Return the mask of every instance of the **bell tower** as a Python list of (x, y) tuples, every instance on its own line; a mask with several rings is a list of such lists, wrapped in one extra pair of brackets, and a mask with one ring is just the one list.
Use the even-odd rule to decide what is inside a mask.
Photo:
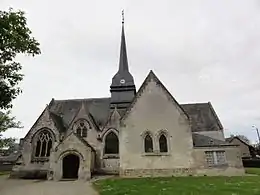
[(133, 77), (129, 71), (127, 56), (126, 45), (124, 29), (124, 11), (122, 11), (122, 27), (121, 40), (120, 55), (119, 64), (119, 68), (117, 72), (114, 76), (112, 80), (112, 83), (110, 87), (111, 97), (111, 102), (110, 107), (112, 108), (117, 107), (118, 109), (122, 109), (127, 108), (135, 96), (136, 92), (136, 88), (135, 86)]

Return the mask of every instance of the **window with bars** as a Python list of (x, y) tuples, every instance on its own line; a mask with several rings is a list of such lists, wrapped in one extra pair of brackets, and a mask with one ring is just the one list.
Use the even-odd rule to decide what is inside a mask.
[(205, 153), (206, 159), (206, 163), (207, 161), (208, 166), (221, 165), (226, 164), (226, 160), (225, 151), (206, 151)]

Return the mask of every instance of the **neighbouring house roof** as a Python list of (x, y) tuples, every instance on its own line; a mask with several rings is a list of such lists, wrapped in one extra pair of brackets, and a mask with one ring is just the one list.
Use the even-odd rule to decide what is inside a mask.
[(251, 148), (255, 148), (253, 146), (247, 143), (237, 136), (233, 136), (235, 137), (230, 137), (225, 139), (226, 141), (226, 142), (230, 143), (235, 139), (239, 140), (240, 142), (246, 145)]
[(0, 156), (0, 162), (15, 162), (21, 154), (21, 153), (22, 152), (18, 151), (16, 152), (15, 152), (7, 156)]

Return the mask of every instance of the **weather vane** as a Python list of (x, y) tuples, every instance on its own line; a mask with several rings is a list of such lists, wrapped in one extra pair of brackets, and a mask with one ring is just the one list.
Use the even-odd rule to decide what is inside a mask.
[(124, 10), (122, 10), (122, 23), (124, 23)]

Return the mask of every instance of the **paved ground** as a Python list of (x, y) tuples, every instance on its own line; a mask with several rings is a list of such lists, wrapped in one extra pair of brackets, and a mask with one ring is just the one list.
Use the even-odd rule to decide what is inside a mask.
[(90, 182), (74, 181), (66, 181), (56, 182), (52, 181), (34, 180), (19, 180), (9, 179), (5, 176), (0, 176), (0, 194), (3, 195), (57, 195), (98, 195), (98, 193), (92, 187)]

